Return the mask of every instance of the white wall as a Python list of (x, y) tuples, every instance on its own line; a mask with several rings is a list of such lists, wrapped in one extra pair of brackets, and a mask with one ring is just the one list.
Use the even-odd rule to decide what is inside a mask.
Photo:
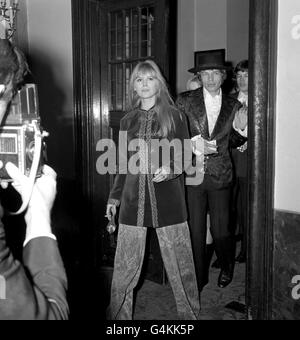
[(27, 56), (28, 52), (28, 37), (27, 8), (27, 1), (29, 0), (21, 0), (23, 1), (19, 1), (19, 10), (17, 14), (16, 20), (17, 24), (17, 30), (13, 38), (14, 43), (21, 48), (21, 49)]
[(28, 0), (28, 24), (29, 50), (30, 54), (39, 53), (41, 58), (47, 58), (54, 74), (54, 76), (62, 88), (66, 89), (65, 93), (67, 97), (65, 103), (64, 110), (72, 114), (69, 109), (73, 104), (72, 90), (73, 88), (72, 41), (72, 28), (71, 5), (71, 0)]
[(249, 30), (249, 0), (227, 0), (227, 56), (230, 61), (235, 65), (240, 61), (244, 59), (248, 59)]
[(227, 53), (227, 59), (235, 63), (248, 57), (249, 11), (249, 0), (178, 0), (178, 34), (177, 49), (178, 53), (177, 76), (177, 92), (185, 91), (186, 81), (193, 75), (186, 70), (194, 66), (194, 51), (225, 48)]
[(195, 46), (196, 50), (206, 50), (215, 49), (226, 48), (227, 44), (227, 0), (197, 0), (195, 13), (196, 17), (195, 24)]
[(181, 92), (186, 90), (186, 82), (193, 75), (187, 71), (194, 66), (194, 51), (211, 49), (226, 48), (226, 30), (227, 12), (226, 8), (227, 0), (178, 0), (178, 31), (177, 50), (178, 54), (177, 71), (177, 92)]
[(181, 92), (185, 90), (185, 85), (188, 79), (192, 74), (187, 72), (188, 69), (192, 68), (194, 63), (195, 37), (195, 23), (197, 15), (196, 10), (196, 4), (197, 0), (178, 0), (178, 20), (177, 43), (177, 92)]
[(300, 212), (300, 140), (299, 136), (300, 132), (300, 36), (300, 0), (279, 0), (278, 52), (277, 94), (276, 133), (276, 157), (275, 180), (275, 208), (277, 209)]
[(72, 29), (71, 0), (27, 0), (28, 49), (29, 59), (34, 78), (38, 84), (41, 110), (42, 123), (45, 129), (50, 132), (50, 136), (47, 141), (48, 149), (49, 163), (54, 166), (60, 175), (67, 178), (74, 176), (74, 145), (73, 130), (74, 126), (73, 105), (73, 73), (72, 50)]

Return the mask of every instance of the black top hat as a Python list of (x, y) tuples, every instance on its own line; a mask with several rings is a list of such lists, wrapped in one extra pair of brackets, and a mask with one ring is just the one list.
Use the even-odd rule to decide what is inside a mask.
[(214, 69), (222, 69), (227, 70), (231, 69), (231, 67), (225, 63), (225, 49), (215, 49), (217, 50), (213, 50), (199, 51), (194, 53), (194, 68), (189, 69), (188, 72), (194, 73), (195, 74), (201, 71), (201, 70)]

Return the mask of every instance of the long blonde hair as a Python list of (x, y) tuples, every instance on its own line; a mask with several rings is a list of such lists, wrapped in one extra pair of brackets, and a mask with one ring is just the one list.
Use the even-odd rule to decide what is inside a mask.
[(160, 137), (167, 137), (175, 128), (174, 118), (172, 113), (174, 108), (174, 102), (170, 94), (165, 80), (163, 76), (155, 62), (151, 60), (146, 60), (137, 64), (133, 70), (129, 82), (129, 86), (128, 109), (131, 110), (138, 108), (141, 104), (141, 100), (134, 89), (134, 82), (139, 75), (149, 73), (153, 77), (157, 79), (158, 83), (158, 92), (156, 96), (156, 100), (155, 107), (157, 113), (158, 129), (158, 133)]

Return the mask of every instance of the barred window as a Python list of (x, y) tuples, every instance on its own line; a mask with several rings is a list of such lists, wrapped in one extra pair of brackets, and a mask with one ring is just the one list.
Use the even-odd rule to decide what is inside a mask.
[(128, 86), (130, 75), (133, 69), (138, 62), (150, 58), (154, 58), (154, 26), (155, 22), (154, 13), (154, 7), (140, 7), (112, 12), (108, 13), (109, 31), (109, 35), (108, 39), (109, 43), (109, 68), (110, 90), (110, 111), (124, 111), (126, 106), (126, 102), (128, 95)]

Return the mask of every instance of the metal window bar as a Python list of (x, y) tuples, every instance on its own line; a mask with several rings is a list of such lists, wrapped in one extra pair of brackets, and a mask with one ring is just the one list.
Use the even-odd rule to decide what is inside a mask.
[(142, 11), (141, 7), (138, 7), (138, 57), (140, 60), (141, 56), (141, 17)]
[[(108, 70), (109, 74), (110, 106), (111, 110), (115, 110), (126, 109), (126, 103), (128, 92), (128, 84), (129, 80), (128, 71), (128, 65), (131, 74), (133, 68), (137, 62), (153, 57), (153, 30), (155, 19), (152, 13), (153, 7), (138, 7), (133, 9), (119, 11), (108, 13), (108, 17), (109, 33), (108, 31), (109, 61)], [(146, 35), (146, 41), (142, 40), (142, 29), (145, 29)], [(145, 50), (145, 55), (142, 55), (143, 51), (143, 43)], [(145, 19), (146, 24), (141, 20)], [(114, 34), (114, 41), (111, 40)], [(133, 30), (136, 30), (137, 36)], [(122, 51), (119, 50), (121, 45)], [(136, 49), (138, 53), (136, 54)]]

